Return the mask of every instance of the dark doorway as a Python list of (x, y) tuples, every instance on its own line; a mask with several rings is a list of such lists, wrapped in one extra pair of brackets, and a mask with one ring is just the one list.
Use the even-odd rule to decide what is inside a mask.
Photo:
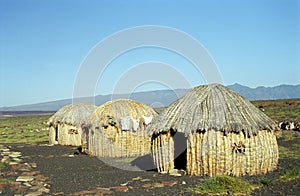
[(55, 126), (55, 141), (58, 141), (58, 126)]
[(185, 133), (180, 133), (176, 132), (173, 137), (174, 141), (174, 156), (175, 160), (174, 161), (174, 165), (175, 169), (181, 170), (180, 169), (186, 170), (187, 160), (187, 139), (184, 134)]

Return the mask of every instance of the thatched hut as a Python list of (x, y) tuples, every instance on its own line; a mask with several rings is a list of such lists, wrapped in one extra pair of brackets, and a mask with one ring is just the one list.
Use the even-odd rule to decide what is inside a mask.
[(49, 130), (49, 143), (52, 144), (70, 145), (75, 146), (80, 146), (82, 143), (81, 138), (82, 134), (80, 126), (83, 122), (90, 114), (94, 112), (97, 107), (93, 105), (86, 103), (75, 103), (73, 104), (67, 105), (63, 107), (59, 110), (48, 120)]
[(278, 147), (275, 132), (276, 126), (274, 122), (246, 99), (228, 88), (218, 84), (210, 84), (196, 87), (180, 99), (171, 104), (165, 111), (161, 113), (147, 129), (152, 136), (152, 152), (153, 158), (159, 172), (169, 172), (175, 169), (186, 169), (187, 175), (206, 175), (210, 176), (223, 175), (232, 175), (236, 176), (262, 174), (275, 169), (278, 162)]
[(151, 137), (147, 135), (146, 126), (151, 123), (153, 116), (154, 118), (157, 114), (151, 107), (142, 103), (126, 99), (119, 99), (117, 100), (110, 101), (98, 107), (94, 113), (88, 118), (85, 124), (82, 128), (84, 133), (84, 137), (86, 142), (86, 146), (89, 154), (101, 157), (109, 157), (113, 158), (120, 157), (131, 157), (150, 154), (151, 141)]

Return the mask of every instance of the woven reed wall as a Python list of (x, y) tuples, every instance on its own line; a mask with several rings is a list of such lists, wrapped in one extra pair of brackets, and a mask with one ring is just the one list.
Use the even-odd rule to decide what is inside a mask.
[[(229, 133), (226, 137), (223, 132), (210, 130), (204, 133), (199, 133), (199, 132), (189, 135), (187, 143), (187, 175), (197, 175), (201, 176), (206, 175), (210, 176), (223, 175), (232, 175), (237, 176), (263, 174), (276, 169), (278, 161), (278, 146), (274, 132), (264, 130), (258, 132), (258, 134), (249, 138), (245, 137), (242, 132), (236, 133)], [(152, 138), (152, 154), (156, 165), (159, 172), (167, 172), (174, 168), (174, 143), (172, 137), (167, 133), (160, 133), (160, 134)]]
[(151, 146), (151, 150), (154, 162), (157, 168), (158, 172), (169, 172), (169, 170), (174, 169), (174, 143), (173, 136), (172, 138), (170, 132), (164, 133), (166, 132), (162, 132), (161, 134), (155, 135), (152, 136)]
[(56, 130), (55, 125), (54, 127), (53, 125), (49, 127), (49, 144), (55, 144), (55, 143), (56, 139), (55, 141), (56, 137)]
[(56, 135), (56, 130), (55, 132), (56, 126), (58, 130), (57, 135), (58, 140), (58, 144), (63, 145), (79, 146), (82, 144), (81, 139), (81, 131), (75, 126), (67, 124), (62, 123), (58, 123), (50, 126), (49, 135), (49, 142), (50, 144), (54, 144)]
[(105, 129), (102, 127), (99, 128), (93, 127), (88, 130), (88, 138), (87, 147), (90, 154), (95, 156), (102, 157), (110, 157), (114, 158), (121, 157), (131, 157), (145, 155), (150, 153), (151, 143), (151, 137), (144, 132), (143, 131), (138, 133), (129, 131), (122, 131), (114, 126), (109, 126)]

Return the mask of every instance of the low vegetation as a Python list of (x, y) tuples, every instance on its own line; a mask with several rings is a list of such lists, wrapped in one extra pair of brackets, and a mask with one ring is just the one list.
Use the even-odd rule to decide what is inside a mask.
[(284, 182), (294, 180), (300, 178), (300, 169), (298, 168), (293, 168), (295, 169), (288, 170), (284, 175), (280, 177), (280, 180)]
[(263, 111), (271, 118), (274, 120), (281, 121), (285, 121), (300, 122), (300, 99), (281, 99), (283, 100), (278, 100), (258, 101), (252, 101), (252, 103)]
[(193, 193), (204, 194), (250, 194), (251, 192), (254, 188), (250, 183), (240, 178), (227, 176), (217, 176), (207, 179), (207, 181), (203, 184), (199, 185), (195, 188), (189, 188), (186, 190)]
[(11, 143), (19, 143), (34, 144), (48, 141), (48, 132), (47, 128), (44, 123), (46, 122), (49, 117), (50, 116), (21, 116), (17, 117), (9, 117), (2, 119), (0, 119), (0, 143), (4, 144)]
[(0, 169), (3, 169), (7, 167), (6, 163), (2, 162), (0, 162)]
[(0, 179), (0, 185), (3, 184), (8, 184), (12, 181), (11, 180), (4, 178), (5, 179)]

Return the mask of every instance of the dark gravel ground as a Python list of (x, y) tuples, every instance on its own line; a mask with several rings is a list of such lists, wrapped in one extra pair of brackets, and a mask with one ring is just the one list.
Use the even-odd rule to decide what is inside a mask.
[[(11, 149), (17, 151), (21, 151), (24, 159), (29, 162), (36, 162), (38, 166), (38, 170), (45, 176), (49, 177), (49, 182), (51, 186), (50, 196), (57, 193), (66, 194), (74, 194), (86, 190), (93, 190), (97, 188), (108, 188), (121, 185), (125, 183), (128, 188), (127, 192), (119, 191), (112, 191), (113, 195), (191, 195), (193, 195), (185, 191), (185, 188), (194, 187), (204, 181), (207, 177), (188, 176), (184, 175), (180, 177), (159, 174), (154, 171), (129, 171), (116, 168), (106, 164), (97, 158), (84, 155), (77, 155), (71, 158), (67, 155), (73, 155), (76, 150), (76, 147), (62, 146), (46, 146), (38, 145), (34, 146), (22, 145), (12, 145)], [(267, 179), (271, 182), (268, 187), (267, 185), (253, 191), (251, 195), (300, 195), (300, 179), (294, 180), (287, 182), (282, 182), (278, 180), (286, 171), (292, 168), (300, 168), (300, 164), (299, 159), (287, 158), (279, 160), (278, 170), (265, 175), (242, 177), (251, 183), (256, 184), (263, 178)], [(288, 148), (293, 144), (300, 144), (300, 137), (292, 140), (286, 141), (279, 140), (279, 144)], [(167, 184), (174, 182), (175, 185), (171, 186), (167, 185), (163, 187), (159, 187), (163, 182)]]

